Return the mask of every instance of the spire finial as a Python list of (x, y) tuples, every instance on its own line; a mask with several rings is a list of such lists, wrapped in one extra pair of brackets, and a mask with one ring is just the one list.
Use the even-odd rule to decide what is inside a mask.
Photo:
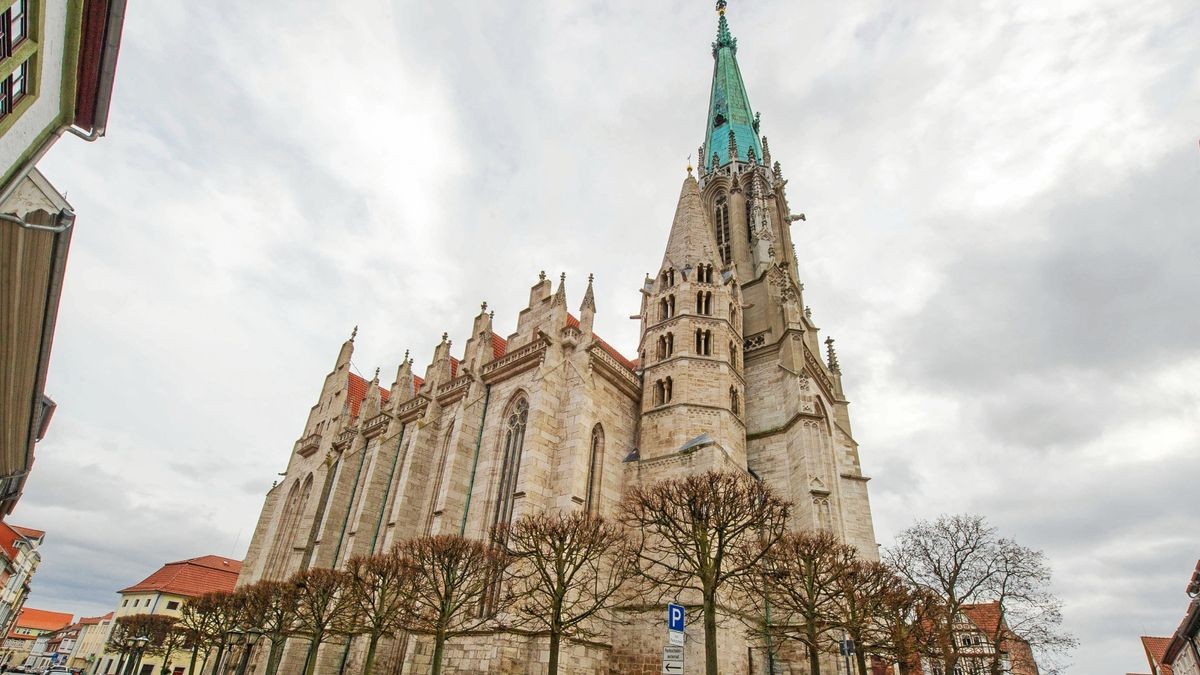
[(351, 337), (350, 335), (349, 341), (353, 342), (355, 340), (358, 330), (358, 325), (355, 325), (352, 330)]
[(590, 286), (593, 283), (594, 279), (594, 275), (593, 273), (589, 273), (588, 278), (588, 282)]
[(716, 10), (722, 17), (725, 13), (727, 8), (727, 0), (717, 0), (716, 5)]
[(561, 274), (560, 272), (560, 283), (565, 283), (566, 272), (562, 272)]
[(375, 370), (374, 378), (372, 378), (376, 381), (378, 381), (380, 372), (380, 368), (377, 366)]
[(443, 332), (441, 339), (442, 343), (446, 343), (448, 340), (448, 332)]
[(481, 304), (481, 312), (486, 312), (488, 305), (487, 301), (482, 301)]
[(408, 362), (410, 359), (410, 350), (406, 349), (403, 360), (404, 362)]
[(539, 281), (545, 281), (547, 276), (545, 271), (543, 270), (539, 272)]
[(834, 340), (832, 337), (828, 337), (825, 341), (827, 348), (827, 352), (828, 366), (831, 371), (840, 375), (840, 365), (838, 361), (834, 347)]

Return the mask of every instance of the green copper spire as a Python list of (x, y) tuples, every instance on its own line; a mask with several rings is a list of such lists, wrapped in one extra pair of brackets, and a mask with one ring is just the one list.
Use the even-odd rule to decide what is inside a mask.
[[(731, 35), (725, 13), (726, 1), (722, 0), (716, 4), (719, 16), (717, 39), (712, 43), (712, 52), (715, 61), (705, 139), (705, 156), (701, 158), (701, 164), (710, 171), (731, 161), (731, 149), (735, 151), (739, 161), (747, 161), (752, 149), (756, 158), (761, 158), (763, 154), (758, 135), (758, 120), (751, 110), (736, 58), (737, 39)], [(714, 167), (714, 154), (717, 162)]]

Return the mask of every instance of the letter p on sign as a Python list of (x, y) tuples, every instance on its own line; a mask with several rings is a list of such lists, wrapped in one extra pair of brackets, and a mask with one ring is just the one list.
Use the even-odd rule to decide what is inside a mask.
[(668, 629), (672, 631), (684, 631), (685, 615), (684, 606), (672, 603), (668, 605)]

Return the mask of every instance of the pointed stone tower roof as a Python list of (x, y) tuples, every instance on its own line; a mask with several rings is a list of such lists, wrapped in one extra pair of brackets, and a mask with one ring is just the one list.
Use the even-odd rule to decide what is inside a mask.
[(712, 45), (712, 51), (715, 62), (711, 89), (704, 147), (708, 155), (699, 160), (710, 171), (731, 161), (731, 148), (736, 150), (738, 160), (747, 161), (752, 149), (755, 157), (763, 157), (763, 152), (758, 135), (758, 122), (751, 108), (736, 58), (737, 40), (731, 34), (725, 14), (725, 2), (718, 2), (719, 17), (717, 38)]
[(702, 262), (710, 264), (719, 262), (714, 234), (707, 221), (697, 180), (689, 173), (682, 186), (662, 265), (663, 268), (671, 266), (681, 269), (690, 263), (693, 267)]

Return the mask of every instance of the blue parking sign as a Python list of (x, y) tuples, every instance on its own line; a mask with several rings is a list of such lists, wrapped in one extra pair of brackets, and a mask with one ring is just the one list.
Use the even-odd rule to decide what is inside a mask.
[(685, 619), (685, 608), (681, 605), (669, 603), (667, 608), (668, 610), (668, 629), (672, 631), (683, 631)]

